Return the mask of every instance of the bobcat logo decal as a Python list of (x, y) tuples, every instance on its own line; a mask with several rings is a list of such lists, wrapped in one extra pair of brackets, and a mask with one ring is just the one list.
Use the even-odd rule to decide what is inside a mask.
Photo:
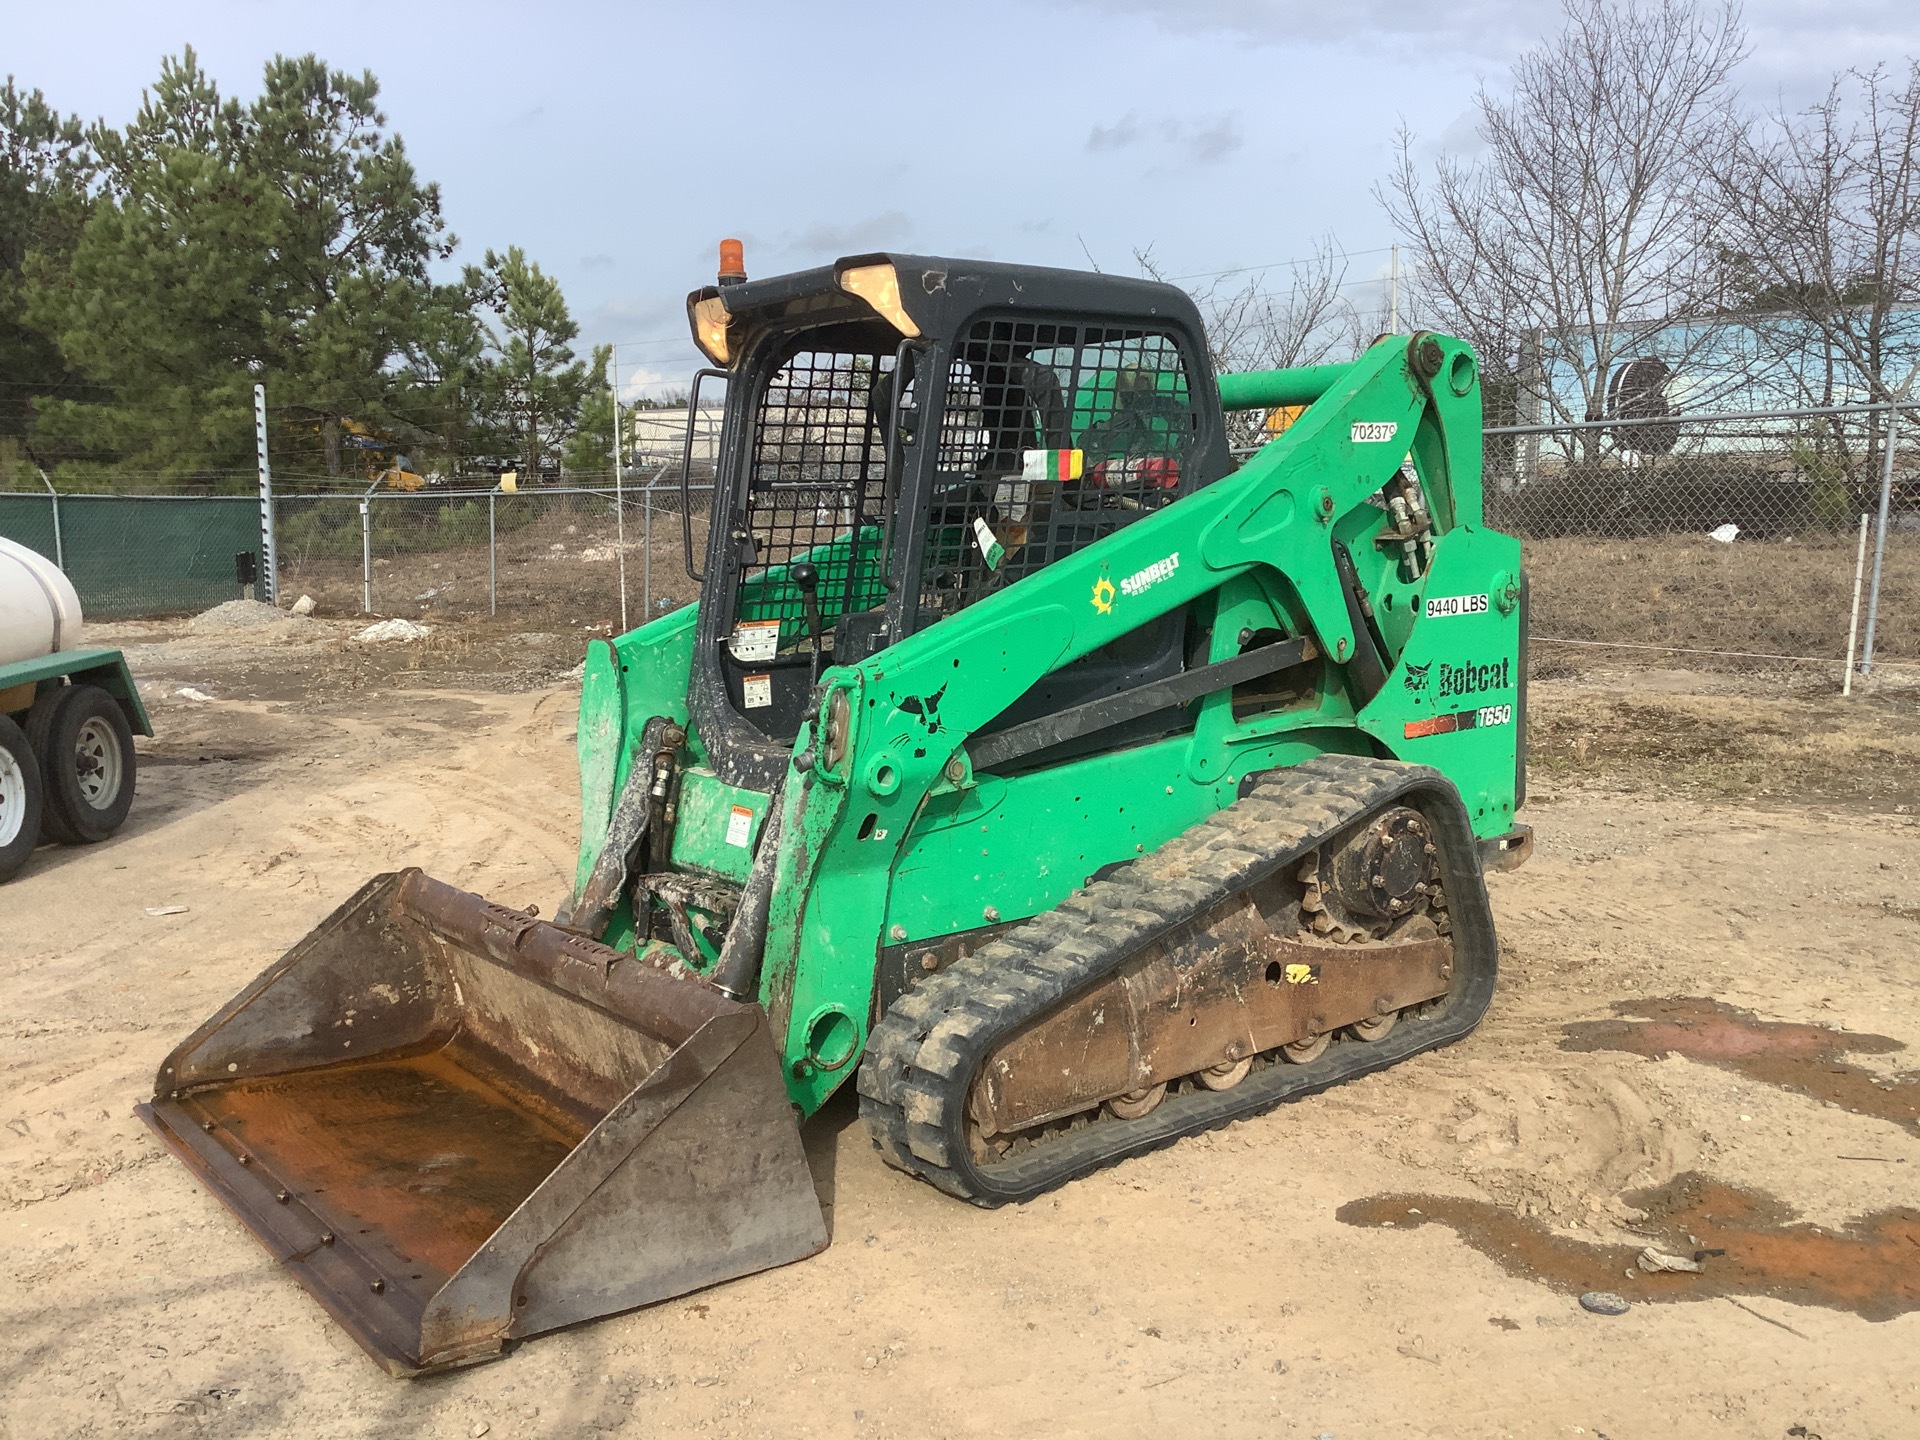
[(1432, 661), (1425, 665), (1407, 665), (1404, 680), (1405, 689), (1413, 693), (1420, 693), (1428, 687)]

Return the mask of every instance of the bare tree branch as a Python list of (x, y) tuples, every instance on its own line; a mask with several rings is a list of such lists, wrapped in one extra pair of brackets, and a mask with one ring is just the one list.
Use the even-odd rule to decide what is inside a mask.
[(1564, 30), (1517, 60), (1506, 95), (1482, 88), (1475, 100), (1483, 152), (1469, 159), (1443, 155), (1426, 168), (1416, 158), (1413, 136), (1403, 129), (1393, 171), (1376, 194), (1412, 247), (1411, 298), (1427, 323), (1461, 334), (1479, 348), (1490, 379), (1518, 391), (1519, 409), (1535, 418), (1599, 418), (1617, 361), (1682, 320), (1713, 314), (1719, 190), (1710, 177), (1710, 158), (1724, 152), (1737, 128), (1731, 74), (1745, 53), (1745, 36), (1736, 5), (1705, 9), (1691, 0), (1567, 1)]
[(1848, 398), (1891, 399), (1920, 363), (1920, 201), (1920, 62), (1909, 60), (1904, 78), (1880, 68), (1837, 75), (1824, 99), (1796, 115), (1777, 111), (1724, 154), (1713, 170), (1727, 211), (1724, 258), (1735, 303), (1773, 318), (1774, 348), (1788, 358), (1806, 397), (1825, 404)]
[[(1281, 284), (1271, 284), (1269, 271), (1213, 279), (1190, 291), (1201, 313), (1213, 364), (1219, 373), (1313, 365), (1353, 355), (1371, 336), (1361, 337), (1362, 317), (1346, 295), (1348, 262), (1332, 235), (1317, 240), (1312, 257), (1289, 264)], [(1260, 415), (1229, 416), (1230, 441), (1237, 445), (1256, 443), (1265, 418)], [(1143, 275), (1166, 280), (1150, 248), (1133, 252)]]

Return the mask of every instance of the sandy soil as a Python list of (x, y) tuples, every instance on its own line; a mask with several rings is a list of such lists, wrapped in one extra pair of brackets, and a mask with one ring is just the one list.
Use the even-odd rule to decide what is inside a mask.
[[(1913, 706), (1896, 694), (1837, 714), (1826, 698), (1784, 699), (1794, 753), (1831, 748), (1837, 774), (1879, 743), (1882, 791), (1841, 782), (1748, 798), (1722, 760), (1761, 763), (1787, 740), (1748, 733), (1756, 697), (1714, 685), (1637, 694), (1620, 678), (1537, 683), (1536, 859), (1493, 883), (1505, 982), (1486, 1025), (1456, 1048), (1095, 1176), (1029, 1206), (979, 1212), (883, 1167), (848, 1103), (831, 1106), (806, 1134), (835, 1241), (814, 1261), (523, 1345), (502, 1363), (417, 1383), (387, 1379), (130, 1115), (166, 1050), (373, 871), (409, 864), (513, 903), (553, 905), (570, 872), (576, 820), (569, 669), (582, 640), (475, 630), (367, 655), (318, 621), (296, 635), (184, 635), (179, 627), (121, 627), (155, 709), (134, 816), (119, 838), (89, 850), (45, 850), (0, 900), (0, 1436), (570, 1436), (588, 1434), (971, 1436), (1751, 1436), (1896, 1437), (1920, 1434), (1920, 1313), (1880, 1322), (1762, 1295), (1647, 1306), (1604, 1319), (1549, 1285), (1512, 1275), (1441, 1226), (1360, 1229), (1335, 1218), (1342, 1204), (1393, 1191), (1472, 1197), (1586, 1240), (1634, 1240), (1623, 1195), (1691, 1171), (1773, 1196), (1816, 1225), (1916, 1202), (1920, 1148), (1913, 1131), (1687, 1059), (1562, 1050), (1563, 1025), (1611, 1016), (1613, 1001), (1708, 995), (1774, 1018), (1870, 1031), (1920, 1047), (1913, 983), (1920, 951), (1920, 810), (1914, 809)], [(1635, 751), (1607, 716), (1683, 712), (1719, 738), (1664, 758)], [(1911, 1052), (1850, 1056), (1892, 1078)]]

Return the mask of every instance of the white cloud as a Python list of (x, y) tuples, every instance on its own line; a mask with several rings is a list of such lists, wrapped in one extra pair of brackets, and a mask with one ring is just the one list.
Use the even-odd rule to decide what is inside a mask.
[(1211, 117), (1188, 119), (1167, 118), (1144, 123), (1135, 111), (1129, 110), (1114, 122), (1094, 125), (1084, 146), (1089, 153), (1112, 153), (1137, 149), (1171, 150), (1192, 165), (1212, 164), (1241, 149), (1245, 142), (1238, 113), (1230, 112)]
[[(1558, 0), (1466, 0), (1449, 6), (1403, 0), (1349, 0), (1344, 5), (1305, 0), (1052, 0), (1058, 6), (1138, 16), (1175, 35), (1228, 38), (1245, 44), (1283, 49), (1320, 45), (1360, 48), (1387, 44), (1398, 57), (1418, 58), (1436, 48), (1500, 63), (1559, 29), (1563, 10)], [(1752, 39), (1751, 79), (1801, 90), (1812, 78), (1843, 67), (1889, 62), (1920, 54), (1920, 9), (1909, 0), (1748, 0), (1742, 11)], [(1710, 0), (1700, 0), (1703, 12), (1716, 8)]]
[(1184, 149), (1188, 157), (1197, 164), (1213, 163), (1240, 149), (1245, 141), (1236, 115), (1225, 115), (1199, 128), (1189, 126), (1175, 127), (1172, 135)]
[(1092, 153), (1110, 152), (1129, 148), (1141, 142), (1146, 137), (1134, 111), (1129, 111), (1109, 125), (1096, 124), (1089, 134), (1085, 148)]
[(1445, 153), (1464, 159), (1471, 159), (1483, 153), (1488, 148), (1478, 129), (1481, 117), (1479, 109), (1469, 108), (1462, 111), (1452, 119), (1432, 142), (1422, 144), (1420, 149), (1431, 157), (1440, 153)]
[(877, 250), (907, 238), (913, 230), (911, 219), (902, 211), (891, 210), (850, 223), (817, 222), (787, 241), (785, 248), (824, 257), (835, 257)]
[[(1507, 55), (1552, 25), (1559, 9), (1553, 0), (1471, 0), (1446, 6), (1407, 0), (1349, 0), (1341, 5), (1309, 0), (1097, 0), (1102, 13), (1133, 13), (1177, 34), (1228, 38), (1261, 46), (1296, 47), (1302, 44), (1350, 44), (1390, 38), (1423, 42), (1438, 40), (1450, 48), (1481, 55)], [(1096, 0), (1055, 0), (1073, 6), (1092, 6)]]

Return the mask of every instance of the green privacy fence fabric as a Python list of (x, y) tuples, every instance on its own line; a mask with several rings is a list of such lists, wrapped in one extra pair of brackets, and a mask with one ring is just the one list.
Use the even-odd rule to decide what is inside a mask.
[[(235, 553), (259, 551), (258, 504), (252, 497), (126, 496), (61, 495), (58, 500), (59, 556), (89, 619), (135, 618), (195, 612), (241, 595), (235, 576)], [(56, 559), (54, 501), (47, 494), (0, 493), (0, 534)]]

